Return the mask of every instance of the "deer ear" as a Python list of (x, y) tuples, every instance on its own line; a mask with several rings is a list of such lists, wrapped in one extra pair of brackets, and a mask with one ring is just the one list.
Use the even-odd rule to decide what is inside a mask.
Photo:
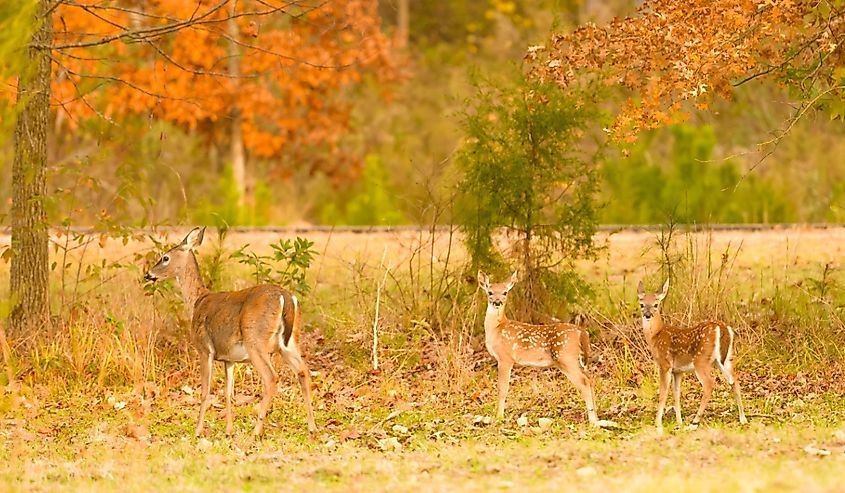
[(510, 291), (518, 280), (518, 272), (514, 271), (511, 275), (507, 282), (506, 287), (507, 290)]
[(485, 289), (487, 289), (489, 285), (489, 277), (485, 273), (480, 270), (479, 269), (477, 276), (478, 282), (481, 287)]
[(662, 290), (657, 296), (659, 301), (662, 301), (668, 293), (669, 283), (669, 279), (667, 278), (662, 288)]
[(641, 299), (645, 296), (645, 289), (642, 281), (641, 279), (638, 283), (638, 287), (637, 291), (638, 293), (638, 298)]
[(203, 240), (204, 234), (206, 227), (201, 228), (197, 227), (192, 230), (183, 240), (180, 246), (183, 250), (189, 250), (200, 246)]

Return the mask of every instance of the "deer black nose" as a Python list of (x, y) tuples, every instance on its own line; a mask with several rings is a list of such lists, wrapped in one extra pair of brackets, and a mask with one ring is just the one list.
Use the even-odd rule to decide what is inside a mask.
[(144, 280), (149, 281), (156, 281), (157, 279), (156, 277), (149, 272), (147, 272), (144, 276)]
[(502, 306), (503, 304), (503, 302), (498, 300), (492, 302), (493, 306), (498, 307)]
[(644, 314), (643, 317), (647, 319), (651, 319), (652, 318), (652, 314), (648, 313)]

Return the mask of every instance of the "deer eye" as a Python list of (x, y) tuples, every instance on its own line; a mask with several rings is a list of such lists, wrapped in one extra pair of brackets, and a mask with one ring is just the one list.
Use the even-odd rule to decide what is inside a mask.
[(168, 255), (164, 255), (162, 258), (163, 262), (165, 262), (165, 263), (170, 261), (170, 257)]
[(639, 304), (640, 308), (644, 308), (645, 305), (642, 303)]
[(489, 296), (492, 296), (493, 294), (493, 292), (491, 291), (489, 291), (487, 292)]

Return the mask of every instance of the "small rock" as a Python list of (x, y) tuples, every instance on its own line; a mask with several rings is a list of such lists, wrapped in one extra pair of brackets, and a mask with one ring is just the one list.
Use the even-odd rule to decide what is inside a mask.
[(820, 449), (815, 446), (815, 442), (803, 448), (804, 452), (810, 455), (817, 456), (828, 456), (832, 453), (828, 450), (824, 449)]
[(553, 422), (553, 419), (543, 417), (538, 419), (538, 424), (540, 429), (544, 431), (548, 430), (552, 426)]
[(523, 415), (516, 419), (517, 426), (524, 427), (528, 425), (528, 418)]
[(408, 428), (404, 426), (399, 424), (396, 424), (392, 427), (392, 431), (399, 434), (405, 434), (409, 432)]
[(594, 467), (590, 466), (585, 466), (580, 468), (575, 471), (578, 476), (581, 477), (588, 477), (593, 476), (597, 474), (597, 470)]

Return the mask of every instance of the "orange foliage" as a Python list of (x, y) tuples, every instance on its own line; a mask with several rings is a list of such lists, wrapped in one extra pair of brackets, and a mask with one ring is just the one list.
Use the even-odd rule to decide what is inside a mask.
[[(346, 173), (337, 166), (346, 166), (358, 160), (341, 155), (340, 139), (349, 129), (350, 106), (343, 100), (343, 93), (361, 82), (367, 74), (384, 82), (398, 77), (388, 37), (381, 32), (376, 0), (351, 0), (323, 2), (318, 8), (294, 7), (269, 15), (251, 15), (272, 5), (285, 5), (278, 1), (239, 0), (237, 7), (239, 77), (229, 77), (229, 7), (220, 9), (202, 23), (195, 24), (148, 42), (133, 43), (123, 38), (104, 45), (55, 50), (54, 102), (76, 119), (98, 113), (115, 120), (131, 114), (164, 119), (218, 141), (227, 139), (233, 107), (242, 113), (242, 130), (246, 149), (255, 157), (275, 158), (285, 154), (289, 156), (305, 148), (321, 148), (326, 159), (315, 165), (330, 173)], [(144, 10), (144, 16), (113, 9), (80, 8), (103, 4), (95, 0), (60, 6), (54, 14), (55, 44), (61, 46), (122, 33), (123, 26), (133, 29), (161, 26), (208, 10), (209, 5), (183, 0), (130, 1), (116, 2), (117, 6)]]
[[(639, 10), (639, 16), (615, 20), (607, 26), (584, 25), (572, 33), (553, 35), (549, 47), (537, 46), (530, 49), (525, 59), (532, 65), (532, 75), (542, 80), (552, 81), (564, 87), (586, 80), (598, 80), (608, 85), (618, 85), (631, 90), (638, 98), (627, 101), (610, 131), (616, 139), (629, 140), (641, 130), (658, 127), (684, 117), (681, 110), (685, 102), (692, 101), (698, 108), (706, 108), (712, 95), (729, 96), (734, 86), (758, 77), (769, 76), (805, 89), (822, 90), (841, 84), (834, 69), (843, 63), (843, 51), (840, 43), (845, 40), (845, 12), (835, 10), (828, 2), (804, 2), (793, 0), (646, 0)], [(809, 90), (804, 97), (813, 98)]]

